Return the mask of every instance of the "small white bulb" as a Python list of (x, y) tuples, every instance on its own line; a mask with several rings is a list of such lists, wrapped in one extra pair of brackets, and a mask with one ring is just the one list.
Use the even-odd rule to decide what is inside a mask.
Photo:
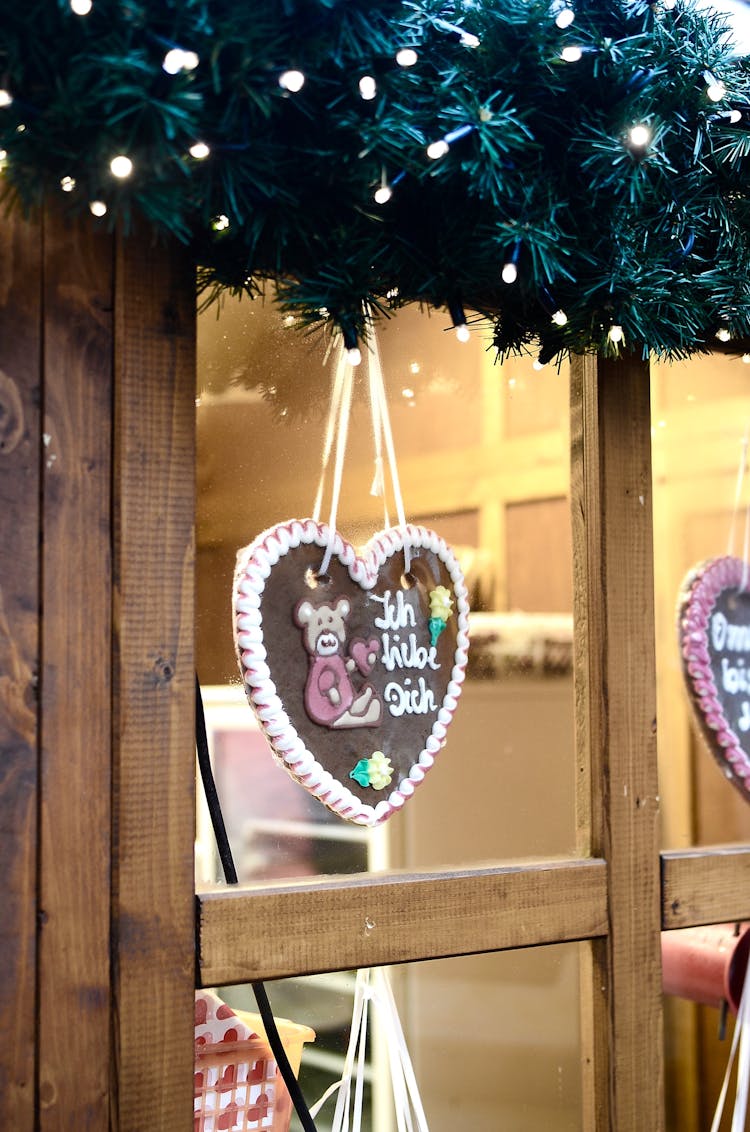
[(92, 8), (92, 0), (70, 0), (70, 7), (74, 14), (81, 16), (89, 14)]
[(0, 108), (4, 108), (10, 106), (13, 101), (13, 97), (7, 89), (0, 89)]
[(449, 144), (444, 140), (442, 139), (432, 143), (428, 146), (426, 151), (428, 157), (434, 160), (440, 159), (449, 152)]
[(413, 389), (409, 387), (404, 387), (401, 391), (402, 396), (407, 399), (411, 399), (416, 395)]
[(279, 85), (290, 93), (296, 93), (300, 91), (304, 85), (305, 81), (305, 75), (299, 70), (290, 69), (282, 73), (279, 77)]
[(210, 148), (205, 142), (196, 142), (190, 147), (189, 152), (191, 156), (197, 160), (202, 160), (208, 157), (210, 153)]
[(741, 111), (737, 109), (732, 109), (729, 113), (729, 120), (730, 124), (735, 125), (739, 124), (742, 120), (743, 115)]
[(412, 48), (401, 48), (396, 55), (396, 63), (402, 67), (410, 67), (415, 65), (418, 60), (417, 52)]
[(379, 204), (385, 204), (392, 198), (392, 190), (389, 186), (384, 184), (378, 187), (374, 194), (374, 200)]
[(647, 146), (651, 140), (652, 136), (652, 130), (646, 125), (641, 123), (633, 126), (629, 132), (629, 139), (632, 145), (638, 148), (643, 148)]
[(611, 342), (616, 343), (623, 342), (624, 334), (622, 326), (614, 324), (609, 328), (608, 335)]
[(533, 361), (532, 366), (533, 369), (538, 372), (545, 368), (545, 364), (538, 358)]
[(722, 82), (717, 81), (712, 83), (707, 87), (706, 94), (710, 101), (715, 102), (721, 101), (727, 93), (726, 88)]
[(200, 61), (198, 54), (193, 51), (183, 51), (183, 61), (182, 66), (184, 70), (189, 71), (196, 69)]
[(0, 148), (0, 165), (6, 162), (8, 154), (6, 150)]
[(184, 67), (185, 52), (180, 48), (175, 47), (169, 50), (165, 55), (162, 62), (162, 67), (165, 72), (172, 75), (178, 74)]
[(518, 273), (516, 264), (512, 262), (508, 262), (503, 267), (501, 274), (502, 281), (508, 284), (513, 284), (517, 279)]
[(571, 63), (580, 61), (583, 54), (582, 48), (577, 45), (571, 45), (563, 48), (561, 52), (561, 57), (563, 61)]
[(731, 338), (731, 334), (728, 328), (722, 326), (716, 333), (716, 337), (719, 341), (724, 342), (728, 342)]
[(66, 176), (61, 179), (60, 184), (62, 191), (69, 193), (75, 189), (76, 185), (75, 179), (69, 176)]
[(347, 349), (346, 354), (346, 361), (353, 367), (360, 365), (362, 358), (360, 349), (357, 347)]
[(225, 231), (230, 225), (229, 218), (224, 214), (220, 214), (213, 218), (211, 222), (211, 226), (214, 231)]
[(460, 29), (460, 40), (463, 46), (464, 46), (474, 49), (478, 48), (481, 44), (479, 37), (474, 34), (463, 29)]
[(469, 342), (471, 335), (468, 327), (465, 323), (455, 327), (456, 338), (459, 342), (464, 343)]
[(574, 10), (568, 7), (563, 7), (557, 14), (555, 18), (555, 23), (558, 28), (562, 30), (566, 29), (574, 22), (575, 16)]
[(365, 75), (360, 78), (358, 86), (360, 94), (363, 100), (369, 101), (375, 99), (377, 92), (377, 85), (375, 79), (369, 75)]
[(131, 175), (133, 168), (133, 163), (131, 159), (125, 155), (118, 155), (111, 160), (110, 167), (112, 174), (119, 179), (124, 179)]
[(745, 353), (747, 354), (743, 354), (742, 359), (741, 359), (744, 364), (750, 364), (750, 353)]
[(567, 316), (562, 309), (558, 309), (553, 313), (552, 318), (552, 322), (556, 325), (561, 327), (565, 325), (568, 321)]
[(89, 208), (92, 214), (97, 217), (103, 217), (107, 212), (107, 206), (105, 202), (100, 200), (90, 201)]

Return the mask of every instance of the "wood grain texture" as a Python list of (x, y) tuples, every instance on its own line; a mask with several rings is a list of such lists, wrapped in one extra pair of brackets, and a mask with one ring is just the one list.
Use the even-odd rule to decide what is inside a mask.
[(117, 1125), (119, 1132), (182, 1132), (192, 1126), (194, 950), (193, 850), (194, 832), (194, 738), (193, 575), (195, 339), (194, 280), (188, 256), (175, 249), (132, 238), (119, 243), (115, 292), (116, 462), (115, 582), (116, 586), (114, 931), (118, 962), (115, 977), (116, 1009)]
[(606, 932), (605, 868), (602, 861), (592, 860), (553, 862), (493, 869), (334, 880), (253, 890), (225, 889), (199, 895), (199, 951), (200, 985), (205, 986), (451, 956), (586, 938)]
[(41, 234), (38, 226), (5, 216), (0, 221), (2, 253), (0, 257), (0, 872), (3, 894), (0, 915), (0, 1103), (3, 1125), (17, 1132), (29, 1132), (34, 1126), (35, 1082), (35, 1006), (38, 743), (37, 710), (39, 607), (39, 486), (41, 343)]
[(592, 1070), (588, 1127), (623, 1132), (659, 1132), (664, 1127), (659, 912), (658, 797), (656, 759), (653, 565), (651, 496), (649, 377), (647, 363), (627, 358), (618, 362), (578, 357), (572, 361), (572, 381), (579, 404), (572, 437), (576, 610), (577, 720), (580, 766), (588, 765), (590, 801), (582, 801), (582, 813), (588, 815), (592, 851), (607, 860), (609, 924), (606, 946), (596, 945), (589, 971), (591, 1020), (585, 1039), (589, 1054), (609, 1057), (606, 1087), (600, 1068)]
[(740, 845), (663, 852), (662, 857), (662, 926), (665, 930), (750, 919), (750, 846)]
[(89, 221), (75, 222), (49, 212), (45, 217), (44, 333), (43, 574), (41, 765), (39, 992), (39, 1129), (72, 1127), (106, 1131), (109, 1125), (110, 1021), (111, 657), (111, 494), (113, 239), (94, 235)]

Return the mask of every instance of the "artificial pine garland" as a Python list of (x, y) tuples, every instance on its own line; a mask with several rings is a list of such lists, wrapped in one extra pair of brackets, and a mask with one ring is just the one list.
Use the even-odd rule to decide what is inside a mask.
[(92, 214), (91, 224), (127, 223), (134, 213), (192, 245), (202, 294), (257, 292), (271, 280), (282, 303), (308, 324), (338, 325), (352, 348), (366, 331), (366, 319), (413, 301), (448, 310), (459, 333), (472, 311), (491, 320), (498, 351), (539, 350), (543, 361), (567, 351), (616, 353), (623, 347), (677, 358), (750, 333), (750, 80), (745, 63), (732, 57), (723, 19), (697, 11), (689, 0), (384, 0), (147, 0), (34, 0), (7, 6), (0, 29), (0, 148), (4, 164), (4, 196), (32, 204), (46, 192)]

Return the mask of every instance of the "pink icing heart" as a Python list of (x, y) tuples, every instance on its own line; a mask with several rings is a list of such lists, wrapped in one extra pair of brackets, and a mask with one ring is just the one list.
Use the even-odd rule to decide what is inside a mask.
[(377, 658), (380, 651), (380, 641), (376, 638), (372, 638), (368, 641), (358, 640), (352, 641), (349, 648), (350, 655), (355, 662), (357, 668), (362, 675), (367, 675), (371, 670)]

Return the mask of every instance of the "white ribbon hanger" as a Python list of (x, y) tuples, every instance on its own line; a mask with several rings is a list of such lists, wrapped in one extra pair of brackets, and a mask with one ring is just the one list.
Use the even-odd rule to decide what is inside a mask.
[(747, 976), (744, 982), (739, 1005), (728, 1063), (711, 1128), (711, 1132), (719, 1132), (720, 1125), (728, 1090), (732, 1068), (739, 1047), (739, 1053), (735, 1102), (730, 1132), (744, 1132), (750, 1086), (750, 993)]
[(372, 1009), (388, 1050), (390, 1078), (398, 1132), (429, 1132), (427, 1122), (387, 972), (384, 968), (358, 970), (356, 979), (354, 1004), (350, 1038), (341, 1080), (330, 1087), (310, 1110), (313, 1119), (334, 1092), (338, 1094), (331, 1132), (361, 1132), (363, 1092), (368, 1024), (368, 1015)]

